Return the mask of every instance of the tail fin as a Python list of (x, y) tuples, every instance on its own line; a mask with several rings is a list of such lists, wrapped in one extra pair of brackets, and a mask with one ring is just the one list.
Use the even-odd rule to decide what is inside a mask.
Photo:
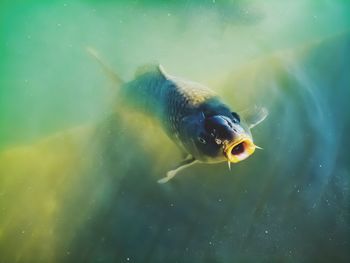
[(119, 86), (123, 84), (124, 82), (106, 63), (104, 63), (98, 54), (98, 53), (94, 48), (90, 47), (86, 47), (86, 49), (87, 53), (99, 63), (107, 77), (113, 81), (113, 83)]

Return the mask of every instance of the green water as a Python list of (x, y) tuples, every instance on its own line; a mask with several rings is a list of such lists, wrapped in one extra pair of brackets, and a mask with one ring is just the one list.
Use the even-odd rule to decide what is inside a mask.
[[(350, 84), (350, 3), (346, 1), (168, 1), (44, 1), (1, 1), (0, 6), (0, 262), (345, 262), (350, 260), (350, 193), (349, 146), (350, 118), (349, 112)], [(252, 131), (256, 143), (263, 148), (245, 161), (233, 166), (230, 172), (225, 164), (208, 165), (202, 164), (185, 170), (169, 184), (159, 185), (155, 182), (181, 158), (177, 149), (153, 121), (144, 116), (124, 110), (116, 111), (116, 93), (112, 84), (84, 50), (91, 45), (126, 80), (132, 79), (136, 67), (149, 62), (159, 62), (172, 74), (203, 83), (219, 93), (237, 111), (256, 105), (263, 105), (271, 111), (269, 117)]]

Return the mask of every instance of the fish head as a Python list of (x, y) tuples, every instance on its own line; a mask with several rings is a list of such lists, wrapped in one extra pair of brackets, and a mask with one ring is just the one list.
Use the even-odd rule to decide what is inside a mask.
[(217, 158), (221, 157), (227, 159), (228, 162), (236, 163), (245, 159), (254, 153), (256, 147), (253, 141), (251, 133), (249, 128), (236, 112), (232, 112), (230, 116), (224, 115), (217, 115), (211, 116), (206, 118), (204, 122), (204, 128), (207, 134), (209, 134), (210, 138), (208, 142), (211, 147), (217, 149)]
[(190, 153), (197, 159), (204, 162), (214, 162), (227, 161), (230, 163), (237, 163), (247, 158), (254, 153), (255, 149), (259, 147), (254, 144), (251, 132), (250, 130), (251, 124), (246, 122), (237, 112), (232, 112), (229, 114), (216, 114), (208, 116), (202, 113), (198, 116), (193, 116), (192, 121), (187, 123), (187, 133), (185, 137), (185, 144)]

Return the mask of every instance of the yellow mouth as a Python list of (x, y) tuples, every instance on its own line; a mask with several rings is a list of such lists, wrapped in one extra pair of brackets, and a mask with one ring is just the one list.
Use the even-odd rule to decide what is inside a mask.
[(244, 137), (226, 146), (224, 150), (224, 152), (228, 161), (229, 162), (236, 163), (245, 159), (254, 153), (255, 149), (257, 147), (249, 137)]

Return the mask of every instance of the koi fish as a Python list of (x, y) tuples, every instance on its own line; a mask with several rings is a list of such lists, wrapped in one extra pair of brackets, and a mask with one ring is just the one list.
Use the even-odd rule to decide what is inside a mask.
[(125, 82), (107, 66), (102, 61), (95, 50), (88, 48), (87, 50), (101, 65), (106, 74), (120, 87), (118, 95), (120, 99), (130, 106), (155, 118), (169, 137), (182, 151), (184, 158), (175, 168), (167, 172), (166, 176), (158, 181), (158, 183), (165, 183), (172, 179), (180, 171), (198, 162), (203, 163), (212, 163), (227, 162), (230, 170), (230, 164), (244, 160), (254, 153), (256, 148), (261, 148), (254, 144), (250, 129), (263, 121), (268, 116), (268, 111), (264, 108), (256, 108), (244, 113), (244, 117), (234, 111), (213, 91), (203, 85), (168, 74), (161, 65), (151, 65), (142, 67), (138, 69), (133, 80)]

